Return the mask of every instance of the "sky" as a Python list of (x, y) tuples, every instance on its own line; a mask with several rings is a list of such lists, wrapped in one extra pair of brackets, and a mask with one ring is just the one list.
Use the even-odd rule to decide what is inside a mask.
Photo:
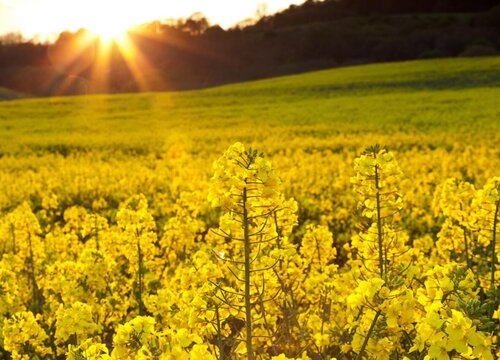
[(305, 0), (141, 0), (0, 0), (0, 34), (11, 32), (20, 32), (26, 37), (30, 38), (37, 34), (46, 39), (65, 30), (75, 31), (82, 27), (98, 31), (102, 28), (112, 26), (118, 28), (124, 28), (134, 25), (158, 19), (179, 18), (185, 18), (196, 12), (202, 12), (209, 19), (212, 24), (218, 24), (225, 28), (229, 27), (244, 19), (254, 17), (259, 4), (267, 3), (267, 13), (271, 14), (279, 10), (286, 8), (291, 4), (300, 4)]

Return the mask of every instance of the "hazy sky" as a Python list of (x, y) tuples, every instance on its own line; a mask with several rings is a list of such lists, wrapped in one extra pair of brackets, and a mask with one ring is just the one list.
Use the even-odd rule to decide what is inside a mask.
[(293, 4), (300, 4), (305, 0), (161, 0), (0, 0), (0, 34), (13, 31), (20, 31), (29, 37), (39, 32), (43, 37), (65, 30), (76, 30), (82, 27), (99, 27), (110, 20), (118, 26), (122, 27), (159, 19), (186, 17), (198, 11), (202, 12), (210, 19), (211, 23), (217, 23), (224, 27), (228, 27), (244, 19), (254, 16), (258, 5), (267, 2), (269, 14)]

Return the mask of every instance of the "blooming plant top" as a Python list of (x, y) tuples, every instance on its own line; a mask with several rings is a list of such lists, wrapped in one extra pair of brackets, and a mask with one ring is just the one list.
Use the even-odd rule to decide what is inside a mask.
[(273, 170), (270, 162), (263, 158), (263, 154), (251, 149), (245, 149), (244, 145), (238, 142), (229, 147), (222, 157), (215, 161), (213, 166), (214, 170), (214, 175), (211, 180), (211, 185), (209, 193), (209, 199), (213, 206), (219, 206), (228, 211), (233, 211), (237, 212), (241, 211), (241, 203), (234, 199), (246, 191), (246, 202), (248, 199), (249, 208), (249, 212), (262, 213), (276, 207), (280, 201), (278, 187), (280, 180), (276, 175)]
[[(357, 193), (363, 201), (360, 205), (364, 217), (376, 219), (379, 215), (381, 219), (389, 219), (402, 208), (402, 199), (399, 193), (399, 183), (402, 177), (402, 173), (392, 153), (376, 145), (368, 148), (365, 153), (355, 160), (354, 166), (356, 174), (351, 180)], [(377, 201), (380, 201), (379, 213), (377, 213)]]

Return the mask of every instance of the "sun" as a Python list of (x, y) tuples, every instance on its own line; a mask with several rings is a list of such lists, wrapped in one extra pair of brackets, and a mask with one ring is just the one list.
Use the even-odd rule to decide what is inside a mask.
[(88, 23), (88, 30), (106, 42), (124, 42), (130, 29), (131, 25), (127, 23), (116, 20), (107, 19), (107, 21), (98, 21), (98, 18), (93, 21)]
[(44, 26), (48, 27), (67, 29), (68, 34), (57, 39), (49, 52), (49, 60), (71, 75), (66, 82), (59, 86), (63, 90), (72, 85), (71, 81), (81, 76), (87, 77), (92, 85), (92, 91), (105, 93), (113, 90), (115, 85), (111, 81), (111, 71), (118, 71), (131, 77), (130, 87), (135, 87), (142, 91), (152, 90), (154, 84), (160, 84), (163, 80), (151, 75), (155, 70), (148, 58), (142, 51), (140, 46), (142, 37), (137, 35), (138, 31), (138, 24), (143, 24), (141, 20), (145, 16), (140, 7), (125, 6), (132, 3), (127, 0), (88, 0), (84, 3), (59, 0), (51, 0), (61, 5), (60, 12), (66, 11), (73, 16), (52, 18), (52, 23), (46, 23), (47, 17), (33, 17), (33, 24), (40, 28)]
[(78, 22), (83, 27), (104, 40), (109, 41), (123, 40), (126, 36), (127, 33), (134, 23), (135, 15), (133, 9), (123, 6), (119, 6), (116, 1), (104, 0), (88, 0), (88, 6), (79, 8)]

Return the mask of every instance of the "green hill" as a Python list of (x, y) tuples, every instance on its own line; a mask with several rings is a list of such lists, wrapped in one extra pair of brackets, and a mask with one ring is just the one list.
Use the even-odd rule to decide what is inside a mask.
[[(484, 141), (495, 141), (500, 135), (500, 57), (486, 58), (430, 60), (348, 67), (225, 86), (200, 91), (86, 96), (19, 100), (0, 103), (0, 133), (3, 139), (1, 146), (2, 152), (37, 151), (57, 151), (65, 154), (76, 151), (88, 151), (96, 148), (146, 153), (154, 152), (173, 139), (189, 139), (197, 146), (210, 147), (211, 139), (226, 140), (228, 144), (236, 139), (258, 141), (264, 137), (280, 134), (284, 148), (289, 140), (304, 136), (325, 137), (334, 134), (345, 134), (353, 137), (357, 134), (383, 134), (388, 137), (373, 139), (392, 142), (390, 134), (407, 134), (432, 137), (430, 142), (475, 141), (481, 137)], [(452, 133), (459, 137), (454, 140), (442, 140), (441, 135)], [(394, 141), (403, 142), (402, 138), (394, 137)], [(357, 146), (357, 140), (353, 139), (352, 146)]]

